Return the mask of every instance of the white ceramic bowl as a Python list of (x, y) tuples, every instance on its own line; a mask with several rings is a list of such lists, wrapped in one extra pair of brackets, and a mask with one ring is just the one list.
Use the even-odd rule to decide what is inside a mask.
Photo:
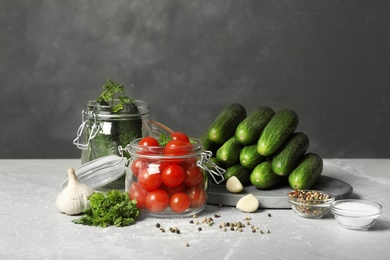
[(331, 206), (331, 211), (340, 225), (344, 227), (349, 229), (360, 230), (367, 230), (376, 223), (377, 218), (381, 215), (382, 210), (382, 206), (378, 203), (366, 200), (352, 199), (348, 199), (344, 200), (338, 200), (333, 202)]

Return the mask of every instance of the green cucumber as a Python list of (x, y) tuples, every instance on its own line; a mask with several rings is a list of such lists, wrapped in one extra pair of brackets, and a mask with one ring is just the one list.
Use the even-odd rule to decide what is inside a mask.
[(208, 130), (208, 136), (211, 141), (217, 144), (221, 145), (234, 135), (236, 129), (239, 124), (245, 119), (247, 115), (246, 110), (242, 105), (237, 103), (234, 103), (229, 105), (221, 112), (210, 126)]
[(241, 165), (248, 169), (254, 169), (257, 165), (263, 161), (265, 161), (267, 158), (261, 155), (257, 152), (257, 145), (255, 144), (253, 145), (251, 145), (245, 146), (241, 149), (239, 158)]
[(235, 133), (237, 140), (243, 145), (248, 145), (256, 142), (264, 128), (275, 114), (274, 110), (269, 107), (262, 106), (260, 107), (256, 107), (254, 111), (237, 126)]
[(203, 134), (200, 138), (201, 142), (202, 140), (203, 147), (205, 151), (211, 151), (214, 156), (215, 156), (216, 152), (220, 146), (220, 145), (217, 144), (213, 142), (208, 138), (208, 134)]
[(321, 157), (317, 154), (313, 153), (306, 153), (303, 157), (294, 170), (290, 174), (288, 178), (289, 183), (292, 189), (310, 189), (315, 183), (318, 179), (322, 173), (323, 167), (323, 161)]
[(272, 161), (272, 168), (275, 173), (282, 176), (286, 176), (289, 175), (303, 155), (305, 154), (309, 147), (309, 139), (307, 135), (301, 132), (296, 132), (291, 135), (288, 139), (282, 146), (280, 150), (273, 156)]
[(224, 178), (226, 182), (230, 177), (234, 176), (238, 178), (243, 185), (251, 184), (250, 183), (250, 179), (251, 171), (240, 164), (236, 164), (227, 168), (224, 174)]
[(226, 165), (232, 165), (238, 162), (239, 162), (239, 160), (240, 152), (242, 148), (241, 144), (237, 141), (235, 137), (234, 136), (229, 139), (217, 150), (216, 154), (216, 158), (222, 163)]
[(272, 171), (272, 165), (271, 161), (264, 161), (256, 166), (251, 173), (250, 177), (250, 181), (253, 185), (259, 189), (269, 189), (275, 186), (281, 182), (281, 181), (285, 178), (276, 174)]
[(268, 156), (274, 154), (280, 147), (287, 138), (294, 132), (298, 125), (299, 121), (298, 115), (291, 109), (283, 109), (278, 111), (266, 126), (262, 132), (258, 140), (257, 144), (257, 148), (259, 153), (264, 156)]

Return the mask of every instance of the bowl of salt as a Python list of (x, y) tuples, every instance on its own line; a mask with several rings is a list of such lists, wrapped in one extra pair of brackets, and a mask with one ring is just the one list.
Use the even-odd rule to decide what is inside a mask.
[(345, 228), (357, 230), (367, 230), (376, 223), (377, 218), (381, 215), (382, 211), (382, 206), (375, 202), (366, 200), (352, 199), (347, 199), (345, 200), (337, 200), (332, 203), (331, 207), (331, 211), (340, 225)]

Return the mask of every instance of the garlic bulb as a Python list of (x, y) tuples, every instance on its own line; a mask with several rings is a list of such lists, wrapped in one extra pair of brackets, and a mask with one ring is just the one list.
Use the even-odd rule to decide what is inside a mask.
[(66, 214), (71, 215), (79, 214), (84, 211), (87, 207), (89, 203), (87, 197), (92, 195), (93, 191), (90, 187), (80, 182), (77, 177), (73, 168), (68, 168), (68, 185), (57, 195), (56, 202), (56, 206), (59, 211)]

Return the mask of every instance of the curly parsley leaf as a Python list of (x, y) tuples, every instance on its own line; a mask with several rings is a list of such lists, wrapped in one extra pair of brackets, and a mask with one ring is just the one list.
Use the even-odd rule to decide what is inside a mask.
[(73, 220), (74, 223), (79, 224), (93, 226), (108, 227), (106, 226), (114, 225), (118, 227), (122, 227), (134, 224), (137, 218), (141, 215), (141, 211), (136, 205), (136, 200), (130, 200), (128, 194), (124, 192), (117, 190), (111, 190), (106, 193), (98, 192), (93, 193), (92, 195), (88, 197), (89, 201), (89, 207), (84, 211), (84, 216), (78, 219)]
[(169, 135), (163, 133), (161, 134), (160, 134), (159, 138), (158, 142), (159, 140), (159, 145), (162, 146), (166, 146), (167, 143), (172, 140), (172, 137)]
[[(108, 83), (103, 86), (103, 90), (99, 97), (97, 99), (98, 102), (105, 104), (109, 104), (111, 107), (113, 112), (115, 113), (119, 111), (123, 110), (125, 104), (129, 104), (133, 102), (135, 102), (134, 101), (125, 95), (125, 88), (123, 85), (108, 78), (106, 81)], [(119, 99), (119, 101), (117, 104), (113, 104), (115, 99)]]

